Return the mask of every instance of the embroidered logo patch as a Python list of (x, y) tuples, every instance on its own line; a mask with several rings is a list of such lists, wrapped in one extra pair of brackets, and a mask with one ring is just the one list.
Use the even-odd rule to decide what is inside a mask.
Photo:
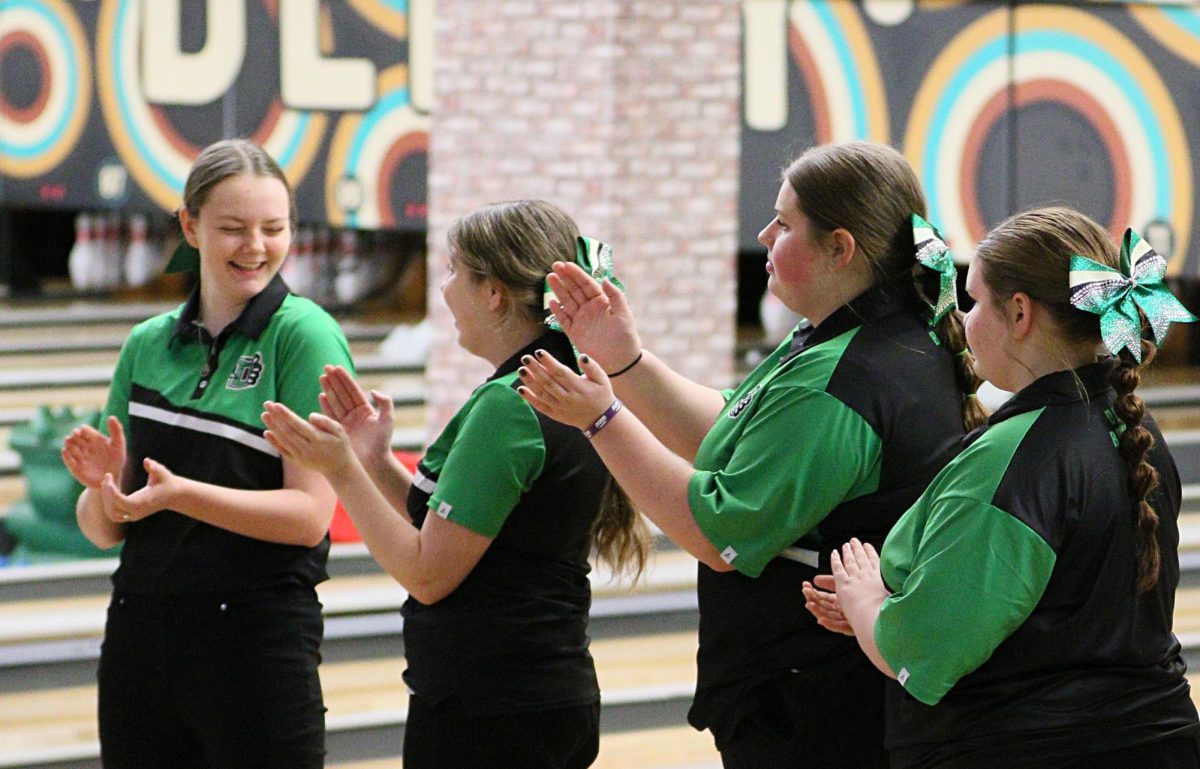
[(728, 418), (735, 419), (741, 414), (750, 403), (759, 390), (762, 388), (762, 384), (757, 385), (739, 400), (727, 413)]
[(733, 562), (736, 558), (738, 554), (736, 550), (732, 546), (728, 546), (720, 555), (723, 561), (728, 564)]
[(897, 682), (903, 687), (909, 678), (909, 673), (906, 668), (901, 668), (897, 675)]
[(452, 506), (448, 503), (442, 500), (436, 509), (437, 515), (446, 520), (452, 511)]
[(239, 357), (233, 371), (228, 378), (226, 388), (232, 390), (241, 390), (253, 388), (257, 385), (263, 371), (262, 352), (257, 352), (252, 355)]

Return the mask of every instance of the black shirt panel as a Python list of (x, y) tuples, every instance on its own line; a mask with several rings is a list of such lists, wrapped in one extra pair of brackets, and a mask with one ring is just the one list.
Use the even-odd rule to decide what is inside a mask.
[[(803, 607), (801, 583), (829, 570), (829, 553), (854, 536), (880, 547), (892, 526), (942, 467), (960, 451), (963, 434), (961, 406), (952, 354), (931, 336), (927, 312), (910, 287), (898, 282), (876, 287), (837, 311), (817, 327), (800, 328), (785, 359), (861, 326), (838, 362), (826, 391), (860, 414), (879, 436), (884, 450), (876, 491), (841, 503), (814, 529), (795, 544), (819, 553), (819, 568), (781, 558), (772, 560), (757, 579), (735, 572), (717, 572), (699, 564), (698, 587), (701, 614), (697, 693), (688, 721), (698, 728), (716, 727), (715, 718), (732, 710), (742, 691), (759, 680), (789, 671), (818, 669), (824, 661), (861, 653), (854, 639), (822, 629)], [(821, 451), (821, 435), (801, 435), (791, 451)]]
[(1142, 424), (1155, 436), (1155, 446), (1148, 458), (1160, 473), (1160, 484), (1150, 498), (1160, 519), (1157, 534), (1162, 562), (1158, 584), (1148, 593), (1138, 593), (1133, 503), (1127, 485), (1128, 469), (1115, 446), (1109, 410), (1115, 397), (1105, 380), (1113, 362), (1105, 361), (1073, 371), (1057, 372), (1034, 382), (995, 413), (990, 424), (1039, 408), (1044, 409), (1023, 439), (995, 493), (992, 504), (1026, 523), (1054, 549), (1056, 558), (1050, 580), (1034, 611), (994, 652), (982, 666), (960, 679), (936, 707), (924, 705), (895, 685), (889, 692), (889, 743), (898, 766), (927, 766), (959, 753), (983, 759), (1004, 754), (1060, 756), (1117, 748), (1200, 730), (1185, 677), (1180, 644), (1171, 631), (1175, 592), (1179, 580), (1177, 519), (1181, 494), (1179, 474), (1153, 418), (1148, 413)]
[[(408, 668), (404, 679), (415, 692), (433, 702), (456, 696), (465, 712), (475, 714), (532, 711), (597, 702), (599, 695), (586, 629), (591, 600), (588, 559), (592, 527), (611, 476), (581, 431), (538, 414), (545, 450), (544, 468), (527, 492), (523, 494), (476, 566), (452, 593), (431, 606), (410, 597), (403, 607)], [(519, 358), (540, 348), (574, 369), (574, 353), (564, 334), (550, 332), (513, 356), (491, 379), (509, 374), (519, 366)], [(407, 501), (407, 510), (418, 527), (424, 523), (431, 494), (414, 485)], [(418, 469), (436, 482), (427, 465)]]

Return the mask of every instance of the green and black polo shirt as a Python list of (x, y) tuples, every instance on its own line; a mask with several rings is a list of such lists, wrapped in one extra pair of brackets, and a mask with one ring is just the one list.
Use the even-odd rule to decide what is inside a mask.
[(859, 654), (853, 639), (824, 631), (803, 607), (801, 583), (829, 570), (829, 552), (854, 536), (879, 545), (896, 520), (959, 449), (963, 431), (953, 356), (930, 332), (925, 308), (905, 281), (876, 286), (833, 314), (817, 327), (802, 325), (729, 396), (727, 406), (699, 447), (689, 488), (690, 509), (702, 531), (737, 572), (721, 573), (699, 566), (700, 639), (698, 693), (690, 719), (700, 729), (738, 697), (737, 687), (791, 670), (816, 669), (831, 655)]
[(889, 697), (888, 740), (895, 766), (927, 766), (955, 756), (984, 760), (1029, 757), (1054, 766), (1054, 758), (1125, 747), (1199, 730), (1179, 648), (1171, 629), (1175, 590), (1179, 578), (1177, 552), (1180, 479), (1153, 418), (1144, 420), (1157, 442), (1148, 459), (1160, 472), (1160, 485), (1150, 498), (1158, 514), (1162, 566), (1157, 586), (1147, 594), (1137, 593), (1133, 506), (1127, 486), (1128, 470), (1115, 444), (1122, 426), (1110, 410), (1115, 396), (1106, 379), (1113, 363), (1109, 359), (1074, 371), (1061, 371), (1038, 379), (1005, 403), (892, 530), (882, 550), (882, 574), (893, 593), (884, 603), (875, 628), (877, 645), (902, 684)]
[(599, 693), (586, 633), (591, 597), (588, 577), (591, 530), (611, 476), (581, 430), (552, 420), (531, 407), (516, 393), (520, 357), (541, 348), (577, 371), (574, 353), (565, 335), (551, 331), (512, 356), (473, 394), (429, 448), (418, 466), (406, 506), (417, 527), (432, 513), (493, 539), (477, 565), (451, 594), (431, 606), (410, 597), (403, 608), (407, 668), (404, 680), (415, 693), (433, 704), (454, 696), (465, 714), (524, 712), (596, 703)]
[[(146, 484), (142, 459), (152, 457), (177, 475), (232, 488), (259, 490), (282, 488), (283, 470), (281, 455), (263, 438), (262, 403), (267, 400), (279, 401), (304, 416), (318, 409), (319, 377), (325, 364), (352, 366), (347, 342), (337, 322), (312, 301), (292, 295), (278, 274), (214, 340), (198, 322), (198, 286), (183, 306), (135, 326), (121, 351), (104, 414), (120, 418), (127, 433), (127, 460), (134, 490)], [(176, 594), (269, 587), (282, 584), (312, 585), (326, 578), (327, 539), (315, 548), (269, 543), (225, 530), (166, 509), (130, 526), (113, 580), (116, 590), (148, 594)]]

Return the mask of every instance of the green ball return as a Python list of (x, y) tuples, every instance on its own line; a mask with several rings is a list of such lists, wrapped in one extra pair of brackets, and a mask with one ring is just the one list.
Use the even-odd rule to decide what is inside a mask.
[(62, 441), (73, 429), (84, 424), (98, 426), (101, 414), (93, 409), (76, 413), (66, 406), (53, 410), (47, 406), (41, 406), (31, 421), (12, 428), (9, 444), (20, 455), (27, 486), (27, 497), (13, 504), (4, 519), (4, 525), (19, 544), (7, 558), (10, 564), (35, 564), (114, 556), (120, 552), (120, 546), (102, 551), (86, 539), (78, 527), (75, 516), (76, 502), (84, 487), (70, 475), (61, 458)]

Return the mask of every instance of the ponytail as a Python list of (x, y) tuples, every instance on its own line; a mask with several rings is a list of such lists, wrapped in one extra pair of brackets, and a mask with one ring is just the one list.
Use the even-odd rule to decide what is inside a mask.
[[(960, 399), (960, 406), (964, 431), (969, 432), (985, 424), (988, 414), (976, 395), (982, 381), (975, 372), (973, 359), (967, 347), (963, 318), (963, 313), (955, 307), (950, 307), (931, 329), (938, 339), (954, 357), (955, 377)], [(940, 278), (939, 274), (927, 269), (918, 262), (911, 269), (914, 287), (918, 295), (932, 307), (937, 304)]]
[(961, 311), (953, 310), (944, 315), (937, 324), (934, 330), (938, 338), (954, 356), (956, 382), (959, 390), (964, 431), (969, 432), (985, 424), (988, 416), (987, 411), (980, 402), (976, 394), (982, 381), (975, 372), (972, 357), (967, 347)]
[(615, 480), (610, 478), (599, 512), (592, 529), (592, 542), (597, 558), (607, 564), (615, 575), (631, 575), (635, 583), (644, 570), (649, 557), (651, 534), (643, 518), (633, 505), (629, 497)]
[(1146, 498), (1159, 482), (1159, 473), (1146, 459), (1155, 442), (1153, 435), (1142, 425), (1145, 409), (1143, 400), (1134, 393), (1140, 382), (1140, 367), (1152, 361), (1157, 349), (1152, 342), (1143, 340), (1141, 344), (1142, 361), (1140, 365), (1128, 349), (1122, 349), (1117, 359), (1119, 363), (1110, 374), (1109, 381), (1116, 394), (1113, 409), (1120, 422), (1118, 448), (1129, 470), (1128, 487), (1133, 503), (1133, 519), (1138, 570), (1137, 583), (1139, 592), (1148, 592), (1158, 581), (1161, 560), (1159, 544), (1156, 535), (1159, 517)]

